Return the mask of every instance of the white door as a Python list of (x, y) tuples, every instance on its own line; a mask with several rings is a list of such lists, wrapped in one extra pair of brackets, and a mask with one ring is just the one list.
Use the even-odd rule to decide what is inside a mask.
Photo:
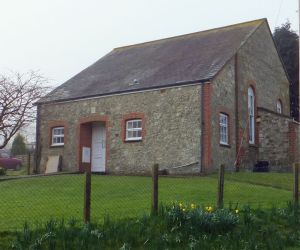
[(91, 168), (92, 172), (105, 172), (105, 159), (106, 151), (105, 130), (105, 126), (99, 123), (94, 123), (92, 129), (92, 157)]

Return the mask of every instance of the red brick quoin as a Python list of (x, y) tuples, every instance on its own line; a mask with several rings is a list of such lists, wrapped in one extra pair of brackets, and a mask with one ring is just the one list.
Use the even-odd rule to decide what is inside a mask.
[(212, 146), (211, 137), (212, 139), (211, 118), (212, 114), (211, 107), (211, 100), (212, 90), (210, 82), (209, 82), (202, 84), (202, 99), (203, 97), (202, 104), (202, 110), (203, 114), (202, 115), (203, 119), (202, 136), (203, 136), (202, 141), (202, 156), (201, 160), (202, 172), (207, 172), (212, 166)]

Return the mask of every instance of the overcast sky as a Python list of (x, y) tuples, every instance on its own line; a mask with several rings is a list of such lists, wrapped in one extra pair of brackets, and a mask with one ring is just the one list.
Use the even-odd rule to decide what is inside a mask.
[(107, 1), (97, 0), (0, 0), (0, 74), (9, 70), (24, 72), (32, 69), (39, 70), (45, 76), (51, 79), (52, 84), (59, 85), (100, 58), (111, 50), (116, 47), (194, 32), (232, 24), (267, 17), (272, 30), (289, 19), (294, 30), (298, 31), (298, 0), (193, 0), (111, 0)]

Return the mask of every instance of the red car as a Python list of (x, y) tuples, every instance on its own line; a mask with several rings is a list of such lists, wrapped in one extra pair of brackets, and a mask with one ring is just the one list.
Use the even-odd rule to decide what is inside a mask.
[(0, 152), (0, 167), (6, 168), (7, 169), (18, 170), (20, 169), (22, 165), (22, 161), (16, 158), (12, 158), (9, 154), (4, 152)]

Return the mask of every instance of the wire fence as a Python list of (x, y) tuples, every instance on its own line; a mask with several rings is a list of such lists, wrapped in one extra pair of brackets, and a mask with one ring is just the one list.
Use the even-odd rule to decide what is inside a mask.
[(6, 175), (0, 177), (1, 208), (0, 219), (0, 231), (13, 230), (21, 230), (25, 222), (35, 225), (39, 225), (53, 219), (76, 220), (84, 222), (101, 223), (107, 218), (122, 218), (142, 216), (156, 211), (160, 204), (166, 205), (174, 203), (181, 203), (187, 206), (194, 204), (203, 206), (222, 207), (241, 207), (247, 205), (253, 207), (272, 208), (273, 206), (280, 207), (286, 206), (287, 202), (297, 202), (298, 196), (298, 164), (294, 164), (295, 173), (274, 173), (232, 172), (221, 167), (221, 172), (202, 176), (186, 176), (158, 175), (159, 171), (154, 169), (153, 176), (126, 176), (73, 173), (61, 173), (50, 175), (32, 175), (25, 166), (21, 169), (8, 171)]

